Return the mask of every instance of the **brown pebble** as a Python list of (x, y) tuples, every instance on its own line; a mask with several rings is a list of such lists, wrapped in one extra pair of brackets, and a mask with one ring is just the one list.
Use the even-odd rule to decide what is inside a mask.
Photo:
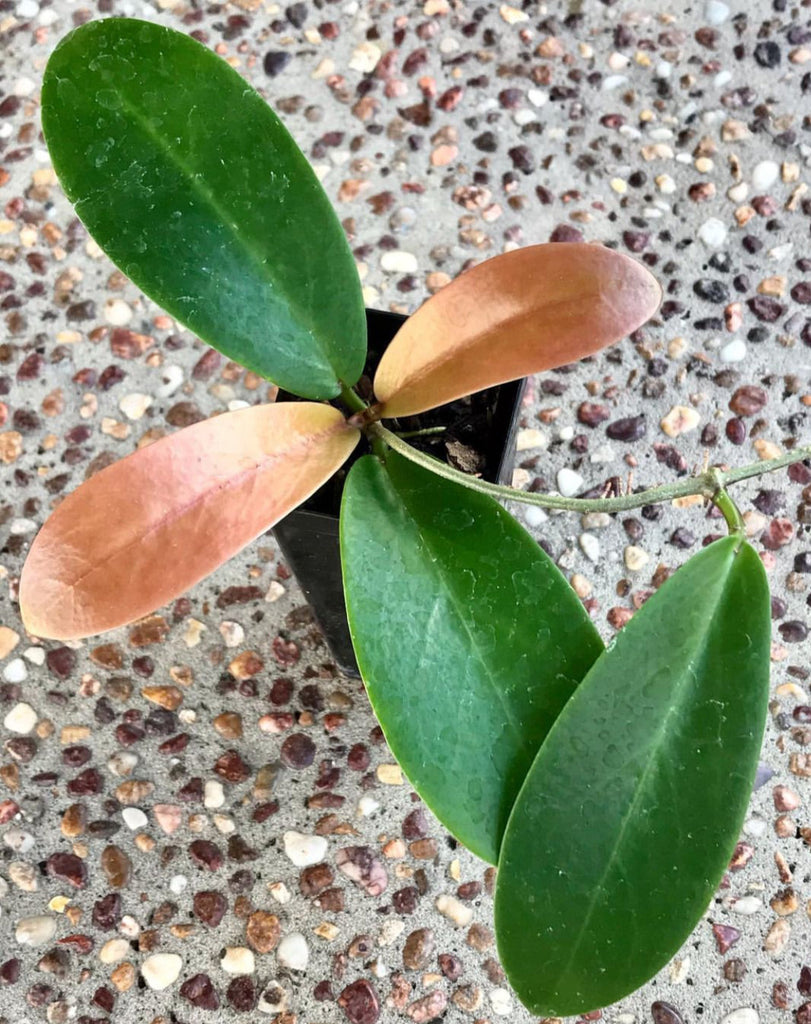
[(178, 686), (164, 685), (162, 686), (151, 686), (142, 688), (141, 693), (144, 698), (168, 710), (173, 711), (177, 709), (183, 702), (183, 694)]
[(196, 917), (210, 927), (217, 927), (221, 922), (227, 910), (228, 904), (226, 897), (217, 891), (201, 891), (194, 894), (193, 902), (193, 910)]
[(108, 845), (101, 854), (101, 866), (107, 879), (108, 884), (114, 888), (124, 888), (129, 884), (132, 874), (132, 865), (128, 856), (117, 845)]
[(306, 897), (316, 896), (333, 884), (334, 874), (329, 865), (323, 863), (306, 867), (302, 870), (299, 881), (301, 893)]
[(217, 732), (224, 738), (228, 740), (233, 740), (241, 738), (243, 734), (242, 718), (239, 714), (231, 712), (225, 712), (215, 717), (212, 723)]
[(281, 926), (277, 916), (267, 911), (261, 910), (255, 910), (248, 918), (246, 929), (246, 936), (249, 945), (260, 953), (267, 953), (273, 950), (278, 943), (281, 936)]
[(85, 806), (81, 804), (75, 803), (69, 806), (62, 815), (61, 824), (61, 832), (67, 837), (72, 838), (83, 834), (86, 828), (88, 815)]
[(434, 950), (434, 934), (431, 928), (421, 928), (411, 932), (405, 942), (402, 955), (404, 966), (412, 970), (421, 970), (427, 967), (431, 961)]
[(444, 1013), (447, 1007), (447, 997), (443, 990), (435, 990), (428, 995), (410, 1004), (406, 1009), (407, 1015), (417, 1024), (425, 1024), (438, 1018)]
[(753, 416), (762, 410), (768, 402), (768, 396), (764, 389), (754, 385), (745, 385), (736, 389), (729, 402), (730, 410), (740, 416)]

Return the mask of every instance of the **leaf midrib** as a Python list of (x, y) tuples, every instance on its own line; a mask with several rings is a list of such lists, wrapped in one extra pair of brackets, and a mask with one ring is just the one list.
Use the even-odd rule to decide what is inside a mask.
[(211, 498), (228, 490), (235, 490), (248, 478), (268, 469), (280, 461), (297, 456), (302, 450), (313, 449), (314, 443), (335, 433), (333, 428), (300, 439), (298, 444), (281, 452), (259, 459), (238, 473), (197, 494), (191, 499), (179, 506), (173, 506), (136, 536), (109, 552), (105, 557), (75, 579), (65, 584), (74, 591), (85, 579), (106, 566), (122, 554), (162, 529), (164, 525), (172, 519), (180, 520), (190, 511)]
[[(654, 767), (658, 762), (656, 755), (660, 745), (660, 741), (676, 709), (680, 707), (685, 690), (689, 689), (687, 682), (689, 674), (685, 669), (676, 688), (675, 699), (652, 736), (649, 746), (650, 752), (631, 801), (625, 814), (619, 832), (599, 881), (592, 890), (593, 894), (564, 968), (558, 974), (558, 986), (569, 973), (599, 903), (599, 895), (618, 858), (628, 826), (633, 819), (635, 810), (646, 790), (646, 786)], [(704, 660), (709, 639), (721, 602), (716, 598), (712, 615), (706, 618), (690, 666)], [(722, 595), (735, 560), (734, 552), (718, 592)]]
[[(438, 571), (433, 574), (438, 580), (469, 640), (477, 660), (484, 670), (486, 680), (504, 710), (508, 725), (517, 738), (519, 748), (531, 757), (534, 752), (529, 746), (528, 741), (522, 737), (520, 726), (515, 719), (513, 710), (507, 701), (504, 693), (496, 683), (496, 679), (489, 667), (479, 644), (476, 633), (472, 632), (463, 615), (463, 607), (443, 574)], [(412, 507), (403, 492), (395, 488), (421, 540), (430, 554), (437, 555), (438, 549), (431, 544), (419, 521), (412, 511)], [(432, 564), (432, 569), (444, 563), (437, 557)], [(394, 484), (389, 475), (389, 480)]]
[[(247, 253), (259, 271), (258, 276), (268, 282), (277, 299), (283, 290), (273, 273), (271, 265), (256, 248), (250, 238), (239, 231), (229, 211), (221, 205), (216, 196), (192, 170), (177, 150), (172, 148), (167, 141), (156, 129), (147, 115), (138, 108), (106, 72), (102, 72), (101, 78), (103, 83), (114, 91), (120, 99), (125, 110), (163, 153), (166, 158), (180, 170), (190, 192), (196, 193), (203, 203), (207, 204), (241, 249)], [(295, 313), (295, 321), (308, 335), (327, 367), (338, 382), (338, 376), (324, 343), (295, 303), (285, 294), (284, 301)], [(80, 203), (83, 197), (78, 195), (67, 197), (75, 204)]]

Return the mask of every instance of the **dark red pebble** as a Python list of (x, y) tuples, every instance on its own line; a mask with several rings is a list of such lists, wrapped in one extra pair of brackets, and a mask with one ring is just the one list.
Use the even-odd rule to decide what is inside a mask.
[(375, 1024), (380, 1014), (380, 1006), (377, 994), (369, 981), (365, 979), (359, 979), (348, 986), (342, 991), (338, 999), (338, 1004), (343, 1010), (350, 1024)]
[(46, 862), (46, 873), (50, 876), (66, 882), (77, 888), (82, 888), (85, 884), (87, 877), (87, 870), (85, 862), (73, 853), (58, 852), (51, 855)]
[(613, 422), (606, 427), (606, 433), (609, 439), (626, 442), (632, 442), (640, 439), (645, 436), (647, 427), (645, 414), (637, 416), (622, 418)]
[(14, 985), (19, 979), (21, 968), (21, 961), (17, 958), (12, 958), (0, 965), (0, 985)]
[(216, 871), (222, 866), (223, 860), (222, 854), (218, 847), (211, 841), (198, 839), (193, 841), (189, 847), (189, 853), (194, 863), (203, 868), (210, 871)]
[(316, 751), (316, 746), (312, 739), (303, 733), (294, 733), (286, 738), (281, 746), (280, 755), (282, 763), (293, 769), (302, 769), (308, 767), (313, 763)]
[(51, 672), (61, 679), (66, 679), (70, 676), (74, 669), (76, 664), (76, 655), (74, 651), (67, 647), (60, 647), (50, 651), (46, 655), (46, 662)]
[(182, 983), (179, 994), (195, 1007), (206, 1010), (215, 1010), (219, 1008), (220, 1004), (218, 993), (209, 976), (203, 973), (197, 973)]
[(119, 893), (109, 893), (95, 902), (92, 913), (92, 920), (95, 926), (104, 931), (111, 930), (116, 927), (122, 916), (122, 902)]
[(677, 1009), (669, 1003), (662, 1001), (655, 1001), (651, 1007), (651, 1016), (654, 1024), (684, 1024), (683, 1018)]
[(226, 994), (229, 1003), (237, 1012), (248, 1012), (254, 1010), (257, 999), (257, 995), (254, 981), (249, 975), (242, 975), (233, 979), (228, 986)]

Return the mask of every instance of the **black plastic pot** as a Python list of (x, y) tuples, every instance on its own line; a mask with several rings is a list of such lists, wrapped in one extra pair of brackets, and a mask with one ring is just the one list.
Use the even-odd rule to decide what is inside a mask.
[[(278, 523), (273, 530), (287, 564), (295, 575), (323, 632), (336, 663), (346, 675), (359, 677), (346, 617), (340, 560), (338, 520), (343, 482), (353, 461), (368, 451), (362, 440), (353, 456), (341, 470), (306, 502)], [(511, 478), (523, 385), (522, 380), (483, 391), (469, 400), (474, 408), (459, 412), (462, 403), (454, 403), (398, 423), (399, 430), (412, 430), (455, 421), (458, 427), (454, 435), (464, 443), (478, 430), (477, 445), (481, 457), (480, 476), (490, 482), (509, 483)], [(388, 312), (366, 309), (369, 356), (360, 387), (369, 389), (369, 381), (380, 358), (406, 317)], [(445, 457), (443, 438), (410, 441), (440, 457)], [(293, 396), (280, 393), (278, 400), (291, 400)]]

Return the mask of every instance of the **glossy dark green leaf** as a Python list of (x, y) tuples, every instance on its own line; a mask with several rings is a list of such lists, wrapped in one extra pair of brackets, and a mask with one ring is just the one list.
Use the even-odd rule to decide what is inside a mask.
[(494, 863), (512, 804), (541, 742), (569, 696), (602, 649), (602, 642), (575, 594), (547, 555), (517, 522), (492, 499), (446, 481), (390, 452), (384, 464), (372, 455), (359, 460), (348, 475), (341, 513), (341, 546), (348, 617), (359, 667), (374, 709), (392, 751), (417, 791), (446, 827), (476, 854)]
[(306, 398), (329, 399), (360, 376), (365, 358), (365, 318), (358, 276), (343, 230), (309, 164), (275, 114), (234, 69), (189, 36), (155, 24), (129, 19), (90, 21), (60, 42), (47, 64), (42, 92), (42, 124), (55, 170), (79, 217), (112, 260), (147, 294), (206, 341), (236, 361)]
[(496, 929), (501, 961), (519, 998), (534, 1014), (564, 1016), (609, 1005), (641, 986), (677, 952), (701, 917), (726, 868), (744, 819), (758, 760), (767, 710), (770, 642), (770, 607), (767, 580), (758, 556), (749, 545), (731, 536), (699, 552), (649, 599), (591, 669), (547, 737), (513, 808), (501, 851), (495, 901)]

